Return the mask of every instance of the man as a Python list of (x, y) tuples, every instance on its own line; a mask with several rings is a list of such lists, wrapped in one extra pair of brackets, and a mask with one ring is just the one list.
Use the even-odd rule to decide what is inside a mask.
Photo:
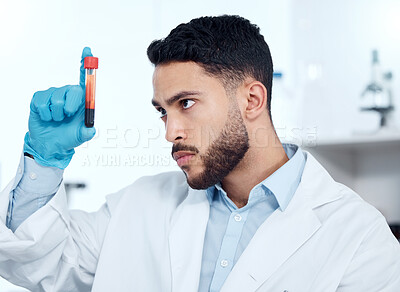
[[(28, 133), (25, 138), (24, 153), (18, 174), (0, 196), (0, 274), (10, 281), (36, 291), (220, 291), (400, 291), (400, 248), (381, 214), (347, 187), (335, 182), (310, 154), (293, 145), (282, 145), (276, 135), (271, 119), (272, 62), (268, 47), (257, 27), (240, 16), (201, 17), (178, 26), (163, 40), (154, 41), (148, 48), (148, 57), (155, 66), (153, 78), (154, 93), (152, 102), (165, 124), (167, 140), (173, 143), (172, 154), (183, 172), (164, 173), (151, 177), (144, 177), (117, 193), (109, 196), (105, 205), (96, 213), (67, 210), (61, 170), (67, 166), (77, 146), (93, 137), (94, 131), (83, 127), (84, 74), (80, 86), (68, 86), (36, 93), (32, 99)], [(90, 50), (85, 48), (82, 57), (90, 55)]]

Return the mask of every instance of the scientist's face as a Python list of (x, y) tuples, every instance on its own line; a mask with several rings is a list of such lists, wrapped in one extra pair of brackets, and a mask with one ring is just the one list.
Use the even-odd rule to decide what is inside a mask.
[(154, 97), (153, 104), (160, 113), (166, 129), (166, 139), (173, 144), (172, 155), (186, 175), (188, 183), (193, 189), (204, 189), (219, 182), (232, 171), (244, 156), (249, 147), (248, 134), (234, 96), (228, 96), (220, 80), (206, 74), (200, 66), (192, 62), (175, 62), (164, 65), (160, 65), (156, 67), (153, 78)]

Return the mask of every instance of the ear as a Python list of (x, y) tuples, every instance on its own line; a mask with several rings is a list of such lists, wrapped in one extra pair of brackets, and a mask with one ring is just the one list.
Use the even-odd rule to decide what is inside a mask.
[(247, 85), (246, 88), (247, 103), (246, 107), (245, 112), (246, 117), (250, 120), (256, 119), (259, 116), (268, 112), (267, 105), (267, 90), (261, 82), (257, 81), (253, 81)]

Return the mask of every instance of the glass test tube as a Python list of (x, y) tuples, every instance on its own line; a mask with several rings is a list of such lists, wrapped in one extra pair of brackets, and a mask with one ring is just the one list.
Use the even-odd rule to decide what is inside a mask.
[(96, 77), (96, 69), (98, 69), (98, 57), (85, 57), (84, 62), (84, 67), (86, 70), (86, 83), (85, 106), (85, 127), (93, 127), (94, 125), (95, 100)]

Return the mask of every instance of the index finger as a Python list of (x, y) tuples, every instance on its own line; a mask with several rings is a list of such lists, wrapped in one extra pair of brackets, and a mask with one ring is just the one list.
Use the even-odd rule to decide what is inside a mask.
[(84, 58), (89, 56), (93, 56), (89, 47), (85, 47), (82, 52), (81, 60), (80, 73), (80, 80), (79, 84), (84, 90), (85, 86), (85, 73), (84, 62)]

